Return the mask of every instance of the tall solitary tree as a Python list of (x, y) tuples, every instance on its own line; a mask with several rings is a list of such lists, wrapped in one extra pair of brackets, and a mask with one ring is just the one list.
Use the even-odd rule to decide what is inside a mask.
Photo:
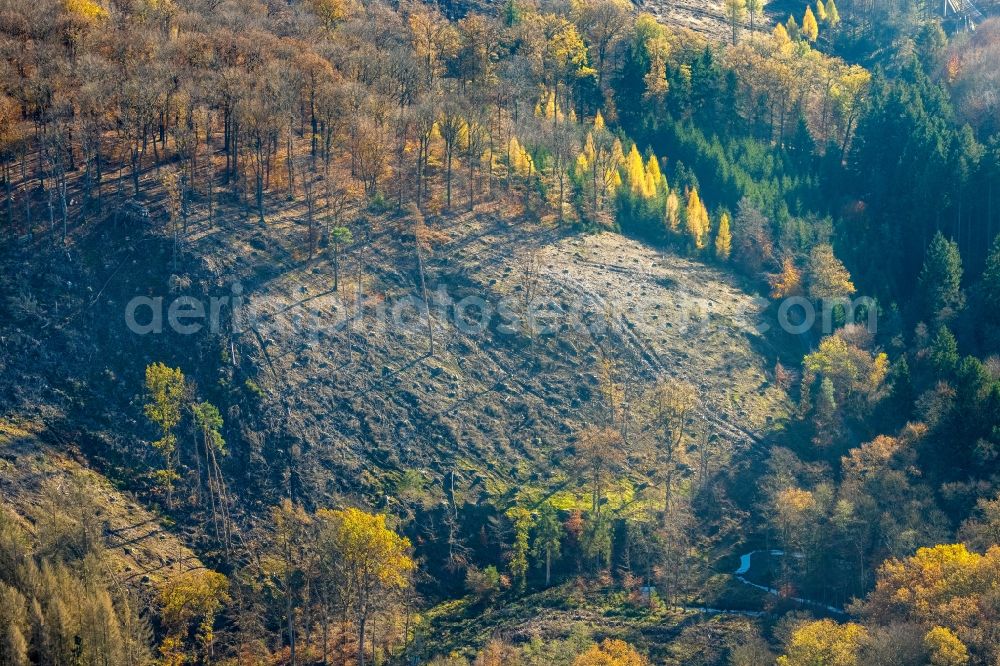
[(535, 526), (536, 530), (534, 545), (535, 558), (544, 558), (545, 574), (545, 586), (549, 587), (551, 580), (551, 567), (553, 559), (559, 557), (563, 527), (555, 507), (551, 502), (547, 501), (543, 503)]
[[(229, 535), (224, 485), (220, 467), (218, 463), (218, 455), (225, 453), (225, 442), (220, 432), (224, 423), (218, 408), (207, 402), (193, 404), (191, 408), (196, 428), (201, 435), (203, 452), (205, 457), (205, 481), (208, 492), (216, 538), (228, 544)], [(196, 448), (196, 458), (199, 462), (199, 483), (201, 483), (202, 471), (200, 462), (201, 457)]]
[(455, 154), (459, 147), (460, 138), (467, 129), (467, 124), (458, 106), (452, 103), (446, 103), (438, 120), (439, 131), (444, 143), (445, 153), (446, 206), (450, 209), (452, 200), (452, 187), (453, 165)]
[(168, 505), (172, 507), (174, 482), (178, 477), (176, 470), (177, 440), (175, 430), (182, 418), (182, 410), (186, 395), (186, 387), (184, 375), (179, 368), (170, 368), (158, 361), (146, 367), (145, 384), (149, 402), (144, 406), (145, 415), (159, 428), (160, 438), (151, 444), (159, 451), (165, 463), (164, 469), (158, 472), (157, 476), (166, 488)]
[(675, 479), (681, 468), (685, 451), (683, 442), (690, 415), (697, 406), (698, 399), (696, 389), (686, 382), (663, 380), (655, 388), (651, 407), (656, 424), (660, 431), (653, 447), (653, 457), (663, 484), (663, 520), (666, 525), (671, 508)]

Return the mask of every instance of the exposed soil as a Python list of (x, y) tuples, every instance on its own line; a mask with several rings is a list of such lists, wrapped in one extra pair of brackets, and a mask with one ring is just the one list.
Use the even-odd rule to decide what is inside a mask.
[[(570, 235), (545, 225), (502, 222), (488, 210), (452, 216), (430, 226), (435, 239), (425, 256), (427, 292), (431, 295), (435, 350), (430, 356), (427, 326), (419, 296), (419, 275), (412, 235), (393, 218), (369, 218), (370, 240), (360, 239), (342, 257), (340, 291), (333, 292), (329, 257), (298, 265), (285, 244), (300, 242), (301, 225), (279, 221), (231, 235), (205, 234), (199, 250), (224, 273), (235, 268), (233, 257), (257, 262), (237, 270), (247, 301), (248, 324), (233, 352), (259, 369), (258, 381), (271, 403), (287, 417), (287, 430), (301, 445), (291, 451), (302, 490), (314, 497), (362, 488), (376, 497), (392, 493), (383, 471), (415, 470), (440, 484), (451, 471), (472, 496), (502, 494), (526, 486), (552, 486), (577, 430), (600, 416), (599, 360), (612, 357), (634, 397), (660, 378), (679, 377), (697, 386), (705, 407), (698, 412), (714, 434), (740, 446), (749, 445), (787, 412), (787, 396), (770, 381), (767, 341), (753, 329), (756, 301), (720, 271), (614, 234)], [(530, 328), (523, 318), (525, 293), (533, 293), (539, 320)], [(450, 299), (469, 306), (460, 325), (453, 308), (440, 305)], [(494, 312), (485, 330), (476, 330), (482, 320), (478, 299)], [(358, 298), (359, 257), (362, 274), (360, 308)]]
[[(645, 11), (654, 15), (662, 22), (667, 25), (686, 28), (715, 40), (724, 41), (731, 39), (732, 31), (724, 12), (722, 0), (639, 0), (636, 7), (641, 11)], [(771, 17), (767, 17), (755, 25), (756, 31), (770, 31), (773, 24)], [(748, 23), (740, 32), (746, 33), (749, 27)]]

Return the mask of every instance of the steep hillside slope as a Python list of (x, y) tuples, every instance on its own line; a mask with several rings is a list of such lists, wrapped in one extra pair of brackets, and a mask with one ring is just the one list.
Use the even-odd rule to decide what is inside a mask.
[[(428, 246), (421, 253), (433, 322), (434, 354), (430, 352), (413, 231), (402, 218), (357, 211), (355, 243), (342, 249), (339, 290), (334, 292), (330, 251), (309, 262), (302, 249), (305, 231), (299, 206), (275, 204), (266, 228), (233, 212), (193, 220), (176, 272), (168, 245), (150, 237), (138, 254), (99, 237), (112, 252), (91, 258), (99, 239), (83, 240), (55, 280), (69, 289), (45, 283), (8, 299), (8, 410), (38, 410), (49, 404), (56, 416), (93, 430), (116, 430), (112, 446), (93, 451), (110, 465), (137, 451), (121, 442), (123, 430), (144, 438), (152, 435), (141, 412), (142, 370), (156, 360), (179, 366), (232, 415), (225, 434), (238, 490), (274, 488), (276, 495), (250, 493), (257, 501), (272, 502), (289, 488), (299, 499), (326, 504), (342, 493), (362, 494), (378, 504), (405, 471), (416, 471), (428, 482), (457, 473), (458, 484), (477, 494), (501, 495), (524, 484), (546, 490), (566, 482), (559, 463), (571, 455), (575, 432), (602, 415), (602, 382), (622, 384), (638, 423), (645, 391), (659, 379), (682, 378), (698, 388), (706, 432), (740, 448), (752, 443), (787, 412), (787, 396), (773, 381), (772, 347), (755, 328), (759, 303), (721, 271), (615, 234), (574, 235), (548, 225), (507, 220), (488, 208), (444, 217), (427, 225)], [(125, 325), (126, 304), (135, 296), (163, 298), (163, 316), (178, 296), (211, 297), (235, 297), (241, 298), (233, 331), (228, 324), (230, 308), (223, 307), (221, 330), (180, 335), (165, 323), (162, 333), (138, 334)], [(530, 300), (539, 320), (529, 326), (523, 314)]]
[[(604, 359), (637, 406), (644, 390), (659, 378), (681, 377), (697, 386), (704, 405), (700, 415), (710, 432), (737, 445), (750, 444), (785, 412), (787, 397), (770, 379), (767, 340), (754, 329), (759, 304), (719, 271), (614, 234), (566, 235), (555, 228), (524, 222), (508, 223), (486, 210), (429, 224), (432, 241), (423, 254), (433, 327), (433, 355), (422, 308), (419, 268), (412, 233), (393, 218), (369, 218), (370, 240), (358, 240), (341, 259), (341, 289), (334, 293), (329, 259), (274, 269), (300, 239), (301, 227), (287, 222), (228, 235), (207, 233), (195, 250), (241, 287), (246, 304), (232, 354), (259, 369), (255, 379), (276, 411), (285, 415), (288, 435), (296, 439), (292, 475), (311, 498), (366, 487), (373, 498), (394, 490), (381, 471), (418, 470), (428, 482), (455, 472), (474, 493), (500, 494), (525, 484), (548, 488), (562, 480), (539, 478), (539, 469), (568, 456), (575, 432), (600, 415)], [(537, 321), (529, 326), (524, 315), (527, 300), (538, 310)]]
[(117, 488), (96, 471), (90, 469), (78, 450), (66, 441), (47, 443), (38, 438), (41, 433), (52, 438), (52, 431), (34, 432), (30, 424), (21, 426), (0, 420), (0, 510), (10, 510), (29, 535), (45, 548), (73, 548), (74, 544), (82, 543), (102, 549), (116, 582), (148, 592), (150, 584), (170, 578), (174, 574), (202, 567), (200, 560), (172, 531), (164, 526), (162, 518), (147, 510), (133, 496)]

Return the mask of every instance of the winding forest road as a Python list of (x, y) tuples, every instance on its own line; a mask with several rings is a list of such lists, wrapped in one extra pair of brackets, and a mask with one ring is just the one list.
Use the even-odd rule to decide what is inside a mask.
[[(765, 592), (776, 597), (781, 597), (779, 590), (752, 582), (745, 577), (751, 567), (751, 562), (754, 555), (765, 553), (773, 557), (780, 557), (785, 555), (784, 550), (755, 550), (740, 555), (740, 566), (733, 573), (734, 577), (741, 583)], [(761, 610), (729, 609), (700, 606), (693, 606), (681, 605), (671, 607), (675, 610), (685, 613), (719, 615), (737, 615), (747, 617), (759, 617), (765, 615), (768, 611)], [(848, 614), (842, 609), (813, 600), (799, 597), (783, 597), (804, 605), (819, 609), (838, 616), (845, 616)]]
[[(765, 592), (774, 596), (780, 596), (779, 590), (755, 583), (747, 579), (746, 574), (750, 571), (752, 557), (756, 554), (765, 553), (774, 557), (780, 557), (785, 555), (784, 550), (755, 550), (740, 555), (740, 565), (733, 573), (736, 579), (742, 583)], [(838, 615), (847, 615), (843, 609), (828, 605), (814, 600), (797, 597), (787, 597), (792, 600), (810, 606), (816, 607)]]

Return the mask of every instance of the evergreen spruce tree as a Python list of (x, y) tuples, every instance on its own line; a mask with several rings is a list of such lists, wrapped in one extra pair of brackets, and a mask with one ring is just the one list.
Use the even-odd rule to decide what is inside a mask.
[(931, 344), (929, 356), (931, 364), (938, 375), (945, 377), (952, 375), (958, 366), (959, 362), (959, 355), (956, 338), (946, 326), (940, 326)]
[(939, 230), (932, 240), (926, 252), (924, 265), (918, 279), (918, 290), (921, 309), (920, 315), (927, 323), (946, 323), (952, 320), (964, 306), (965, 297), (961, 288), (962, 264), (957, 242), (947, 240)]

